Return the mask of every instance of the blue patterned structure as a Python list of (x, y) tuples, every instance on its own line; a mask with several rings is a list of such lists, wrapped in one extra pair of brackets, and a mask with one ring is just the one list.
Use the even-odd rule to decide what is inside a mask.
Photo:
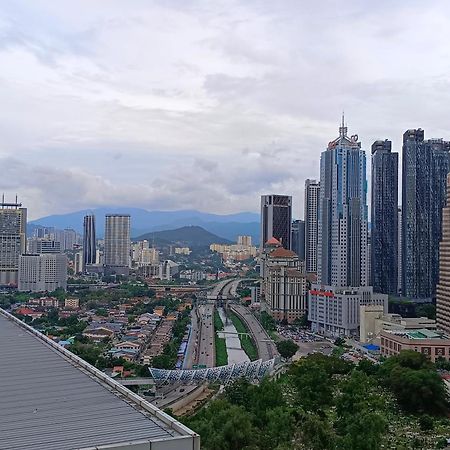
[(190, 370), (170, 370), (154, 368), (149, 368), (150, 374), (157, 385), (170, 384), (191, 384), (202, 383), (206, 381), (210, 383), (218, 382), (225, 385), (238, 378), (245, 378), (251, 381), (256, 381), (271, 373), (274, 367), (275, 360), (273, 359), (267, 361), (259, 360), (251, 362), (246, 362), (218, 367)]

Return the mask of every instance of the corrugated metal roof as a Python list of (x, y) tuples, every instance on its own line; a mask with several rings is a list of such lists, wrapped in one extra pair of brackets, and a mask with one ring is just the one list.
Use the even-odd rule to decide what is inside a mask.
[[(121, 444), (121, 448), (127, 447), (125, 443), (133, 441), (150, 442), (166, 440), (170, 448), (185, 449), (199, 449), (199, 439), (197, 435), (150, 404), (82, 360), (0, 309), (0, 449), (78, 449)], [(176, 439), (181, 440), (174, 446)]]

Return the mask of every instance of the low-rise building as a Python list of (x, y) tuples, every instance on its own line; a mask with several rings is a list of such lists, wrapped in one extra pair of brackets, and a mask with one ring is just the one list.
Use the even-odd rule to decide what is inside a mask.
[(376, 341), (377, 344), (382, 330), (395, 330), (404, 331), (420, 329), (436, 330), (436, 321), (425, 317), (413, 318), (404, 318), (398, 314), (386, 314), (382, 305), (360, 305), (360, 341), (364, 343)]
[(338, 287), (324, 286), (316, 284), (312, 286), (308, 296), (308, 319), (311, 323), (311, 331), (330, 336), (355, 336), (359, 335), (360, 314), (360, 305), (382, 306), (384, 312), (387, 312), (388, 302), (388, 296), (384, 294), (373, 293), (373, 287)]
[(189, 247), (175, 247), (174, 252), (175, 254), (186, 255), (186, 256), (190, 255), (191, 251)]
[(66, 300), (65, 298), (64, 304), (65, 308), (74, 309), (78, 309), (80, 305), (80, 302), (78, 298), (67, 298)]
[(439, 357), (450, 361), (450, 337), (442, 333), (426, 329), (419, 329), (417, 330), (402, 331), (398, 330), (384, 330), (380, 332), (381, 354), (385, 356), (397, 355), (401, 350), (413, 350), (423, 354), (429, 358), (434, 363)]
[(30, 305), (35, 305), (47, 308), (58, 308), (59, 306), (59, 301), (57, 298), (53, 297), (42, 297), (38, 298), (34, 298), (29, 300), (28, 303)]

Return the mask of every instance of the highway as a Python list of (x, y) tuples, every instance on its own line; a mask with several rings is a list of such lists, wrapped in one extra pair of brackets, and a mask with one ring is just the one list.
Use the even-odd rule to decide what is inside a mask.
[(200, 326), (198, 348), (197, 363), (199, 365), (203, 365), (207, 367), (215, 367), (215, 356), (214, 333), (213, 319), (214, 309), (214, 305), (208, 303), (198, 307), (200, 319)]
[(230, 283), (233, 282), (233, 279), (227, 279), (219, 282), (213, 289), (210, 294), (208, 294), (207, 298), (213, 300), (217, 300), (226, 286)]
[(276, 347), (270, 337), (257, 319), (247, 307), (232, 303), (231, 308), (246, 324), (256, 344), (259, 358), (266, 361), (271, 359), (278, 355)]
[(188, 342), (184, 361), (183, 362), (183, 369), (192, 369), (193, 364), (195, 364), (195, 359), (197, 355), (197, 347), (199, 336), (199, 321), (198, 308), (194, 307), (191, 312), (191, 328), (190, 337)]

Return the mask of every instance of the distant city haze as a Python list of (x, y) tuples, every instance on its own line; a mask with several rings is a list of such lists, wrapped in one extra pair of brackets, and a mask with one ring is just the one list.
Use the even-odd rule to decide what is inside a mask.
[(351, 133), (357, 133), (366, 153), (376, 139), (391, 139), (393, 151), (399, 151), (404, 130), (423, 127), (427, 138), (448, 138), (450, 4), (442, 0), (424, 3), (417, 0), (397, 2), (360, 2), (238, 1), (222, 2), (190, 1), (148, 2), (133, 0), (125, 2), (85, 0), (70, 3), (42, 0), (33, 2), (2, 2), (0, 9), (0, 62), (2, 69), (0, 127), (0, 190), (10, 199), (17, 193), (21, 202), (28, 207), (30, 220), (46, 215), (114, 205), (163, 210), (193, 209), (220, 214), (259, 210), (259, 196), (271, 193), (293, 196), (293, 217), (303, 217), (303, 190), (305, 178), (319, 178), (320, 154), (335, 135), (343, 109)]

